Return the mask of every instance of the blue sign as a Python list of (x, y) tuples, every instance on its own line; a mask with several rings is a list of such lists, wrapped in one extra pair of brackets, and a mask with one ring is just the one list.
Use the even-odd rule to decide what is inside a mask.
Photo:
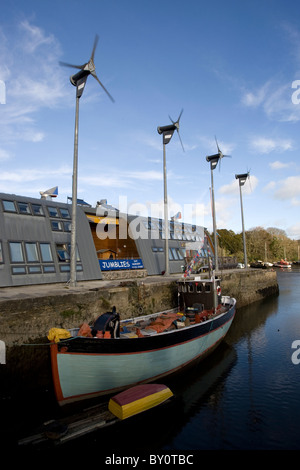
[(127, 270), (142, 269), (144, 268), (143, 263), (141, 259), (109, 259), (105, 260), (99, 260), (100, 267), (102, 271), (115, 270)]

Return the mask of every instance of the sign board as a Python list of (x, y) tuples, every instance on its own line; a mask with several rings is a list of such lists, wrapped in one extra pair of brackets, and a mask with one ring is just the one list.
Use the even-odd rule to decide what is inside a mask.
[(142, 269), (144, 268), (143, 263), (141, 259), (108, 259), (106, 260), (99, 260), (101, 271), (118, 270), (127, 270)]

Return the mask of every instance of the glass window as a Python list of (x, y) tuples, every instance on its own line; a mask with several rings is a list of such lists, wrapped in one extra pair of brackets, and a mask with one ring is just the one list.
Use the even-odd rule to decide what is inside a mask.
[(177, 250), (175, 249), (177, 248), (171, 248), (171, 249), (173, 256), (174, 260), (178, 260), (179, 259)]
[(59, 217), (58, 211), (56, 207), (54, 207), (48, 206), (48, 212), (51, 218), (52, 217)]
[(43, 272), (41, 270), (41, 266), (29, 266), (28, 271), (29, 269), (29, 273), (39, 273)]
[(12, 273), (15, 274), (26, 274), (26, 270), (25, 267), (18, 267), (14, 266), (13, 268), (12, 266)]
[(59, 221), (51, 220), (51, 226), (52, 230), (57, 231), (62, 231), (62, 223)]
[(61, 217), (64, 218), (70, 218), (69, 210), (65, 208), (60, 208)]
[(34, 262), (39, 261), (38, 253), (36, 243), (25, 243), (25, 244), (27, 259), (28, 262)]
[(13, 201), (3, 200), (2, 203), (3, 201), (3, 206), (5, 211), (14, 212), (16, 212), (16, 208), (14, 203)]
[(63, 272), (69, 272), (70, 270), (70, 265), (68, 264), (66, 265), (61, 265), (60, 267), (60, 271)]
[(38, 204), (31, 204), (32, 210), (35, 216), (36, 215), (44, 215), (44, 212), (42, 206)]
[(44, 273), (50, 273), (55, 272), (55, 268), (53, 264), (52, 266), (43, 266), (43, 269)]
[(11, 259), (12, 262), (24, 262), (24, 257), (23, 253), (22, 246), (21, 242), (9, 242), (10, 251)]
[(65, 262), (70, 260), (70, 256), (68, 251), (68, 247), (67, 244), (57, 244), (56, 247), (59, 261), (63, 261)]
[(45, 262), (52, 262), (53, 260), (50, 244), (48, 243), (40, 243), (40, 248), (42, 261)]
[(28, 203), (21, 202), (17, 202), (18, 208), (20, 213), (23, 214), (30, 214), (31, 212), (30, 213), (30, 208)]
[(63, 222), (64, 228), (64, 230), (70, 232), (71, 230), (71, 224), (72, 226), (71, 222), (67, 221), (65, 221)]
[(3, 255), (2, 246), (2, 242), (0, 242), (0, 263), (3, 263)]

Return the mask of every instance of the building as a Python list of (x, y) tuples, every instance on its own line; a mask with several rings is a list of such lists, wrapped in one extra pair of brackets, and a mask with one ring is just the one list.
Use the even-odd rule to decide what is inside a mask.
[[(8, 194), (0, 193), (0, 286), (30, 285), (47, 283), (68, 282), (70, 278), (71, 204), (57, 202), (53, 199), (38, 199)], [(118, 271), (144, 269), (148, 275), (159, 275), (165, 271), (165, 257), (164, 220), (131, 215), (122, 213), (102, 201), (94, 208), (83, 205), (77, 205), (77, 281), (103, 279), (105, 271)], [(170, 220), (169, 225), (169, 263), (170, 273), (182, 273), (190, 261), (204, 265), (208, 263), (208, 256), (214, 256), (210, 239), (205, 228)]]

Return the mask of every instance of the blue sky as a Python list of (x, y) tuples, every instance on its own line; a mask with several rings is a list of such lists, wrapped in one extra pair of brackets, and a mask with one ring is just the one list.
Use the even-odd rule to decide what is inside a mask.
[(89, 77), (80, 103), (79, 120), (79, 163), (78, 196), (93, 205), (103, 197), (110, 204), (133, 213), (156, 216), (163, 199), (163, 152), (162, 139), (156, 127), (169, 124), (169, 114), (175, 121), (183, 107), (180, 123), (180, 134), (185, 148), (183, 152), (176, 132), (166, 148), (168, 180), (169, 216), (182, 211), (184, 221), (212, 227), (210, 204), (210, 168), (205, 156), (216, 153), (215, 135), (224, 154), (230, 154), (232, 158), (222, 158), (221, 168), (214, 171), (217, 227), (242, 231), (239, 192), (235, 174), (250, 171), (250, 179), (243, 188), (243, 201), (245, 228), (250, 229), (257, 226), (282, 228), (290, 238), (300, 239), (300, 106), (296, 88), (292, 88), (293, 81), (300, 80), (300, 4), (297, 0), (206, 1), (198, 0), (174, 1), (164, 0), (58, 0), (13, 0), (2, 3), (0, 26), (0, 191), (40, 198), (39, 192), (58, 185), (58, 200), (65, 202), (72, 194), (72, 177), (75, 111), (75, 88), (70, 84), (69, 76), (77, 71), (59, 66), (59, 60), (79, 65), (89, 60), (96, 33), (100, 38), (95, 56), (96, 73), (116, 101), (111, 102), (93, 77)]

